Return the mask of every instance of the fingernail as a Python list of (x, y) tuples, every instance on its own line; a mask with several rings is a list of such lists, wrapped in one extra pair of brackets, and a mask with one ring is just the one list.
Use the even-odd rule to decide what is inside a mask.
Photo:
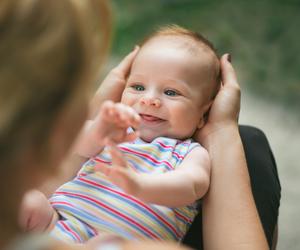
[(231, 63), (232, 59), (231, 54), (227, 54), (227, 61)]

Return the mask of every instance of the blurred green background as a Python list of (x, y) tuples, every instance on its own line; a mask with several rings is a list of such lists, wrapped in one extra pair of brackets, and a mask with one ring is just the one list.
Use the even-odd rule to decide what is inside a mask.
[[(146, 1), (134, 0), (112, 0), (114, 12), (115, 31), (112, 50), (113, 56), (120, 57), (126, 54), (148, 34), (161, 25), (175, 23), (199, 32), (211, 40), (221, 55), (229, 51), (232, 55), (233, 61), (238, 73), (240, 83), (252, 92), (270, 100), (279, 102), (291, 109), (297, 110), (300, 106), (300, 37), (299, 33), (300, 27), (300, 1), (290, 1), (271, 0), (233, 1), (209, 0), (151, 0)], [(300, 117), (300, 112), (294, 114)]]

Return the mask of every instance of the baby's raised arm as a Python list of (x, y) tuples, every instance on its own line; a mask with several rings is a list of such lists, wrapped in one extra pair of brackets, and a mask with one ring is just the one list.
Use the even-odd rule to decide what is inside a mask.
[(137, 136), (136, 131), (128, 134), (127, 131), (128, 127), (133, 127), (135, 128), (139, 125), (140, 119), (139, 115), (132, 109), (120, 103), (114, 103), (110, 101), (105, 101), (101, 106), (97, 116), (92, 120), (87, 120), (72, 149), (70, 156), (64, 161), (62, 166), (58, 175), (48, 181), (42, 186), (38, 188), (48, 197), (61, 185), (73, 178), (87, 159), (96, 155), (101, 152), (107, 140), (118, 143), (134, 140)]
[(210, 181), (210, 160), (207, 151), (201, 147), (196, 147), (188, 154), (180, 165), (176, 170), (167, 172), (162, 174), (151, 174), (153, 175), (145, 174), (141, 175), (140, 181), (141, 185), (136, 197), (138, 197), (147, 202), (172, 207), (184, 206), (192, 203), (204, 196), (208, 189)]
[(137, 173), (127, 167), (127, 163), (122, 154), (115, 145), (111, 144), (110, 152), (112, 157), (112, 166), (108, 167), (104, 165), (99, 165), (99, 169), (110, 178), (111, 181), (120, 187), (126, 192), (148, 203), (152, 203), (171, 207), (175, 207), (187, 205), (192, 203), (203, 196), (208, 190), (210, 179), (210, 160), (207, 151), (201, 147), (194, 148), (185, 158), (181, 164), (176, 170), (164, 173), (154, 174), (145, 174)]

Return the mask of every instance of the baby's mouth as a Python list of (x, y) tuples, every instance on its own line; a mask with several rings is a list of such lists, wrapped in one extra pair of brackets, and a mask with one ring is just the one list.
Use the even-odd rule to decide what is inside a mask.
[(164, 121), (164, 120), (158, 117), (157, 117), (150, 115), (144, 114), (140, 114), (140, 116), (142, 119), (142, 121), (144, 121), (148, 123), (158, 123)]

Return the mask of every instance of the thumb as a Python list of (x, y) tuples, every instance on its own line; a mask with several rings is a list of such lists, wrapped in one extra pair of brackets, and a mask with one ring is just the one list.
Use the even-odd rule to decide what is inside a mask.
[(222, 75), (222, 80), (223, 86), (233, 86), (238, 87), (238, 83), (236, 74), (234, 69), (231, 63), (231, 58), (230, 54), (226, 54), (221, 57), (220, 63)]

